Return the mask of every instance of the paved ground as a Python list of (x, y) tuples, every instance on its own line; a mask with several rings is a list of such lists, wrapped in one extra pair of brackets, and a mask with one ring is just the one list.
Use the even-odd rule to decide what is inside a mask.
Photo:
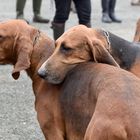
[[(11, 76), (12, 66), (0, 66), (0, 140), (44, 140), (44, 138), (39, 127), (38, 123), (36, 119), (36, 113), (34, 109), (34, 96), (32, 91), (31, 82), (24, 72), (21, 73), (21, 77), (17, 81), (13, 80)], [(106, 29), (126, 39), (131, 41), (133, 38), (135, 27), (136, 20), (138, 19), (140, 11), (140, 7), (134, 7), (130, 6), (130, 1), (126, 0), (118, 0), (116, 10), (117, 15), (122, 18), (123, 21), (122, 24), (103, 24), (100, 19), (101, 15), (100, 0), (92, 0), (92, 27), (101, 27)], [(11, 18), (15, 18), (16, 13), (15, 12), (15, 6), (16, 0), (1, 0), (0, 7), (0, 20), (3, 20)], [(25, 11), (25, 16), (30, 22), (34, 26), (47, 33), (52, 38), (52, 31), (50, 28), (50, 24), (40, 24), (32, 23), (32, 0), (28, 0), (26, 4)], [(42, 7), (42, 15), (52, 20), (55, 11), (54, 4), (51, 0), (44, 0)], [(71, 13), (70, 17), (67, 23), (66, 28), (72, 27), (77, 24), (77, 18), (76, 14)]]

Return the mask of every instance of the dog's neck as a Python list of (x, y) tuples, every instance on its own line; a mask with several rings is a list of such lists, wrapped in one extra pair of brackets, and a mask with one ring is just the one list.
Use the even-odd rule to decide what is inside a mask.
[[(129, 70), (134, 62), (137, 54), (138, 48), (134, 43), (127, 41), (109, 32), (108, 31), (108, 36), (109, 34), (107, 41), (107, 43), (109, 39), (110, 47), (110, 52), (111, 54), (120, 66), (120, 67), (124, 69)], [(139, 51), (140, 53), (140, 50)]]
[(34, 46), (31, 58), (31, 65), (29, 69), (28, 68), (27, 73), (32, 80), (37, 78), (41, 78), (37, 75), (37, 72), (39, 68), (48, 58), (53, 52), (54, 50), (54, 42), (49, 38), (41, 32), (40, 31), (40, 35), (36, 41), (35, 45)]

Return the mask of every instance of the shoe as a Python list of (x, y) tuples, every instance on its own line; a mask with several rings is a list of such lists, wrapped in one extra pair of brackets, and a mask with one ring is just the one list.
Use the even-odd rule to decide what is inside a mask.
[(131, 3), (132, 6), (140, 6), (140, 0), (132, 0)]
[(91, 22), (87, 22), (89, 23), (84, 24), (82, 25), (88, 26), (86, 27), (91, 28)]
[(140, 2), (135, 3), (131, 2), (131, 5), (134, 6), (140, 6)]
[(111, 13), (109, 14), (112, 21), (112, 22), (121, 23), (123, 21), (117, 18), (116, 17), (114, 13)]
[(26, 21), (29, 25), (29, 21), (24, 18), (23, 14), (17, 14), (16, 19), (20, 19)]
[(45, 19), (39, 15), (35, 15), (33, 19), (33, 22), (44, 23), (49, 23), (49, 19)]
[(108, 14), (107, 13), (103, 13), (102, 18), (102, 22), (107, 23), (112, 23), (112, 21)]

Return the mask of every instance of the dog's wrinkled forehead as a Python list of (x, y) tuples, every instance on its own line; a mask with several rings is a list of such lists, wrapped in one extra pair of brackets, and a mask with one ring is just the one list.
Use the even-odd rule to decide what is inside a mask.
[(23, 20), (17, 19), (7, 19), (9, 20), (0, 21), (0, 26), (2, 23), (2, 25), (6, 24), (4, 25), (8, 24), (6, 25), (11, 24), (24, 24), (22, 23), (27, 24), (27, 22)]
[(25, 29), (25, 26), (27, 26), (27, 23), (25, 21), (21, 20), (6, 20), (8, 21), (4, 21), (0, 22), (0, 36), (7, 37), (5, 36), (9, 36), (9, 37), (14, 35), (18, 32)]
[(77, 43), (75, 44), (79, 43), (86, 42), (89, 31), (89, 28), (85, 27), (87, 26), (82, 25), (79, 25), (75, 26), (66, 31), (63, 35), (56, 40), (56, 46), (61, 44), (64, 43), (62, 44), (67, 44), (69, 47), (68, 43), (69, 44), (75, 43), (73, 44)]
[[(83, 25), (78, 25), (76, 26), (75, 26), (70, 29), (66, 32), (65, 31), (64, 36), (65, 38), (69, 38), (69, 37), (73, 39), (77, 38), (82, 37), (87, 34), (89, 30), (88, 31), (89, 28)], [(62, 36), (63, 38), (63, 35)]]

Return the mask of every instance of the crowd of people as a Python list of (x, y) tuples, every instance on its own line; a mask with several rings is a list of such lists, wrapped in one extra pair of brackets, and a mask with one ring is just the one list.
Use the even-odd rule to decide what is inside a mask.
[[(77, 13), (78, 19), (80, 24), (86, 25), (87, 27), (91, 27), (91, 0), (54, 0), (55, 4), (55, 13), (52, 23), (51, 21), (52, 26), (51, 27), (53, 30), (53, 35), (55, 40), (60, 36), (62, 35), (65, 30), (65, 24), (69, 17), (69, 15), (71, 10)], [(115, 8), (116, 4), (116, 0), (101, 0), (102, 13), (102, 17), (101, 19), (103, 23), (111, 23), (113, 22), (120, 23), (123, 21), (116, 17)], [(42, 0), (33, 0), (33, 14), (34, 12), (33, 22), (45, 23), (49, 23), (49, 19), (45, 18), (43, 18), (40, 14), (40, 12)], [(16, 12), (17, 14), (16, 18), (19, 19), (23, 19), (27, 21), (24, 17), (24, 9), (26, 1), (27, 0), (17, 0), (16, 7)], [(131, 5), (140, 5), (140, 0), (131, 0)]]

